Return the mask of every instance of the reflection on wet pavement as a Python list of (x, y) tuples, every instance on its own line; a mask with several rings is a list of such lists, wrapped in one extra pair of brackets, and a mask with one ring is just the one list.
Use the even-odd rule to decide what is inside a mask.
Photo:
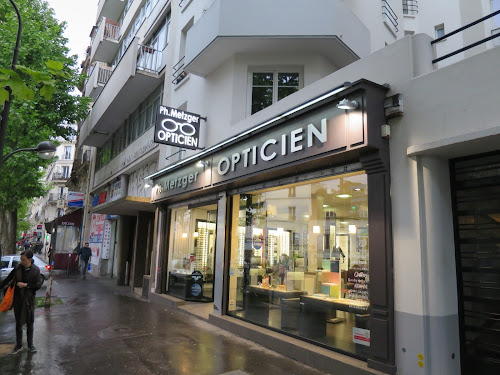
[[(169, 309), (143, 301), (131, 293), (129, 287), (115, 287), (110, 280), (100, 280), (89, 277), (85, 280), (75, 277), (60, 276), (53, 288), (53, 294), (63, 300), (63, 305), (53, 306), (49, 309), (38, 308), (36, 312), (34, 345), (39, 349), (34, 355), (25, 350), (15, 355), (4, 354), (12, 349), (15, 336), (15, 320), (12, 312), (0, 315), (0, 371), (2, 375), (17, 374), (48, 374), (52, 375), (67, 374), (75, 375), (82, 374), (166, 374), (233, 375), (264, 374), (281, 375), (304, 374), (319, 375), (324, 374), (249, 341), (241, 339), (202, 320), (176, 310)], [(23, 342), (26, 348), (26, 334)]]

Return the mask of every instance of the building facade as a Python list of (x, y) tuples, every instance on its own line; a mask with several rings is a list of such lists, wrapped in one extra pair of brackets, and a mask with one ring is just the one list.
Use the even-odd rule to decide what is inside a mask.
[(454, 2), (438, 5), (425, 1), (316, 1), (313, 7), (304, 1), (242, 1), (238, 0), (126, 1), (100, 1), (87, 62), (85, 93), (95, 99), (91, 111), (80, 127), (79, 144), (94, 148), (90, 170), (88, 236), (93, 251), (92, 274), (116, 277), (118, 282), (138, 289), (152, 301), (176, 305), (197, 300), (214, 323), (325, 371), (351, 373), (450, 374), (494, 371), (497, 361), (495, 311), (496, 263), (497, 201), (485, 193), (498, 187), (498, 113), (494, 94), (497, 83), (498, 39), (491, 39), (440, 61), (442, 57), (496, 33), (498, 14), (454, 35), (446, 34), (498, 10), (498, 1)]

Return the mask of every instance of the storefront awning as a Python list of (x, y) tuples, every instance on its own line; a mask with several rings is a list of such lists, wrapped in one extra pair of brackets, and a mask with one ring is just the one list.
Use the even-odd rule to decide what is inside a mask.
[(154, 212), (156, 207), (156, 206), (150, 203), (150, 198), (130, 196), (126, 196), (111, 202), (107, 202), (103, 204), (96, 206), (91, 209), (91, 212), (96, 213), (102, 214), (125, 215), (137, 215), (138, 212)]

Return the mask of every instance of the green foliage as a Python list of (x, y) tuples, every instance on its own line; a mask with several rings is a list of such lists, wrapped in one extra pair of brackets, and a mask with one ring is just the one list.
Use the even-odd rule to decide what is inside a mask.
[(28, 217), (30, 212), (31, 200), (24, 200), (18, 203), (18, 209), (17, 216), (19, 221), (18, 222), (17, 228), (16, 239), (20, 237), (22, 232), (26, 233), (31, 229), (31, 225), (27, 220)]
[[(11, 108), (5, 143), (4, 155), (19, 148), (32, 148), (42, 141), (62, 137), (66, 138), (73, 133), (73, 129), (60, 125), (77, 123), (87, 116), (89, 99), (71, 94), (79, 79), (78, 67), (76, 63), (76, 56), (68, 56), (67, 40), (63, 35), (66, 25), (57, 20), (53, 11), (44, 0), (15, 0), (20, 11), (23, 25), (16, 72), (10, 69), (11, 61), (17, 33), (17, 18), (11, 4), (6, 0), (0, 0), (0, 86), (10, 85), (15, 98), (11, 103)], [(51, 161), (44, 161), (33, 152), (21, 152), (11, 157), (2, 168), (0, 182), (0, 209), (18, 209), (19, 202), (45, 194), (45, 188), (40, 182), (44, 171), (39, 167), (46, 167)], [(5, 89), (0, 87), (0, 104), (5, 98)]]

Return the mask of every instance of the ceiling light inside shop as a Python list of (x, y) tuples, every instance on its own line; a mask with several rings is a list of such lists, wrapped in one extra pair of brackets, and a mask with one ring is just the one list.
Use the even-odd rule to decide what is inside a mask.
[(305, 218), (309, 218), (311, 216), (307, 214), (304, 215)]
[(348, 198), (353, 197), (349, 194), (338, 194), (340, 195), (336, 195), (336, 197), (341, 198)]
[(277, 229), (278, 234), (279, 233), (283, 233), (284, 229), (280, 227), (278, 228)]
[(356, 232), (356, 225), (349, 225), (348, 230), (350, 234), (355, 234)]
[(316, 234), (320, 234), (320, 226), (313, 226), (313, 233)]
[(328, 206), (330, 205), (326, 204), (321, 205), (325, 208), (330, 207)]
[(346, 221), (341, 221), (340, 224), (341, 224), (345, 225), (349, 223)]
[(193, 236), (195, 237), (193, 238), (198, 238), (199, 237), (199, 233), (198, 232), (194, 232)]
[(355, 188), (352, 190), (356, 191), (360, 191), (363, 189), (359, 188)]
[(182, 238), (187, 238), (187, 233), (182, 233)]

